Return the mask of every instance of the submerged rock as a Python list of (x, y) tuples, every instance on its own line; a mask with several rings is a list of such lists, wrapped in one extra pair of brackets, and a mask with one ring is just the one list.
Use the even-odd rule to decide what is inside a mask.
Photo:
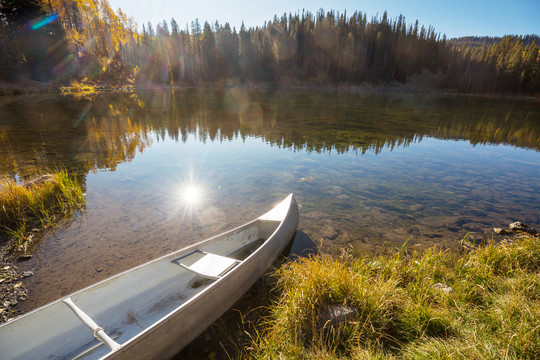
[(311, 176), (307, 177), (303, 177), (299, 180), (297, 181), (301, 183), (304, 182), (313, 182), (314, 180), (315, 179)]
[(333, 240), (337, 238), (340, 234), (342, 232), (338, 229), (328, 224), (322, 228), (319, 234), (323, 239), (329, 240)]

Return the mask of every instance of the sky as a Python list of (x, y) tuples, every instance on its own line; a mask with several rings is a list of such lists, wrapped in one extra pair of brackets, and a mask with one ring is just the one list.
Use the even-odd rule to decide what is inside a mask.
[(114, 10), (121, 8), (123, 12), (135, 19), (140, 27), (150, 21), (154, 26), (166, 19), (169, 24), (173, 16), (182, 30), (197, 17), (202, 25), (206, 20), (213, 24), (216, 20), (221, 24), (228, 22), (238, 30), (243, 20), (247, 27), (261, 26), (275, 15), (281, 16), (284, 12), (289, 13), (301, 12), (305, 9), (314, 13), (321, 8), (328, 10), (333, 9), (341, 13), (345, 9), (350, 16), (356, 10), (367, 14), (368, 19), (375, 15), (381, 16), (386, 10), (390, 18), (397, 18), (401, 13), (409, 24), (418, 20), (420, 25), (433, 26), (437, 32), (450, 38), (465, 36), (494, 36), (535, 34), (540, 35), (540, 0), (357, 0), (313, 1), (301, 0), (231, 0), (227, 1), (199, 0), (108, 0)]

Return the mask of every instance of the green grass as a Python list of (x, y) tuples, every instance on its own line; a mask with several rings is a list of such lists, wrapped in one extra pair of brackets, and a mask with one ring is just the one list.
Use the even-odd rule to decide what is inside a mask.
[(43, 229), (53, 225), (61, 219), (68, 217), (76, 210), (81, 209), (85, 204), (82, 188), (76, 179), (68, 175), (66, 171), (58, 171), (51, 175), (39, 178), (34, 182), (21, 185), (10, 179), (0, 179), (0, 239), (4, 244), (7, 240), (9, 250), (13, 252), (26, 252), (34, 236), (40, 233)]
[[(404, 249), (392, 255), (369, 258), (353, 259), (347, 256), (337, 260), (322, 255), (289, 263), (276, 270), (278, 296), (269, 310), (270, 314), (264, 326), (255, 333), (250, 349), (243, 356), (258, 359), (540, 359), (540, 237), (531, 237), (512, 243), (488, 244), (461, 255), (435, 249), (409, 253)], [(346, 305), (357, 311), (354, 317), (335, 325), (321, 322), (320, 315), (328, 305)], [(449, 286), (452, 290), (447, 293), (434, 286), (437, 282)]]

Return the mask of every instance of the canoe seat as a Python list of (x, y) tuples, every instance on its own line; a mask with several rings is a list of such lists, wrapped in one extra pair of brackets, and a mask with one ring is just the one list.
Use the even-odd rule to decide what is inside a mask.
[[(241, 261), (231, 258), (197, 250), (180, 258), (179, 258), (172, 261), (182, 267), (201, 276), (215, 280), (219, 279), (238, 264), (242, 262)], [(179, 261), (197, 253), (204, 255), (201, 257), (191, 265), (187, 265)]]

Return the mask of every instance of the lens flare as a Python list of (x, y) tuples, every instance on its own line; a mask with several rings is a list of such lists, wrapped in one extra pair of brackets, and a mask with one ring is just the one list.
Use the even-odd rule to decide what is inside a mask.
[(58, 17), (58, 15), (56, 14), (52, 14), (52, 15), (45, 17), (40, 18), (30, 25), (30, 28), (33, 30), (37, 30), (56, 20)]

